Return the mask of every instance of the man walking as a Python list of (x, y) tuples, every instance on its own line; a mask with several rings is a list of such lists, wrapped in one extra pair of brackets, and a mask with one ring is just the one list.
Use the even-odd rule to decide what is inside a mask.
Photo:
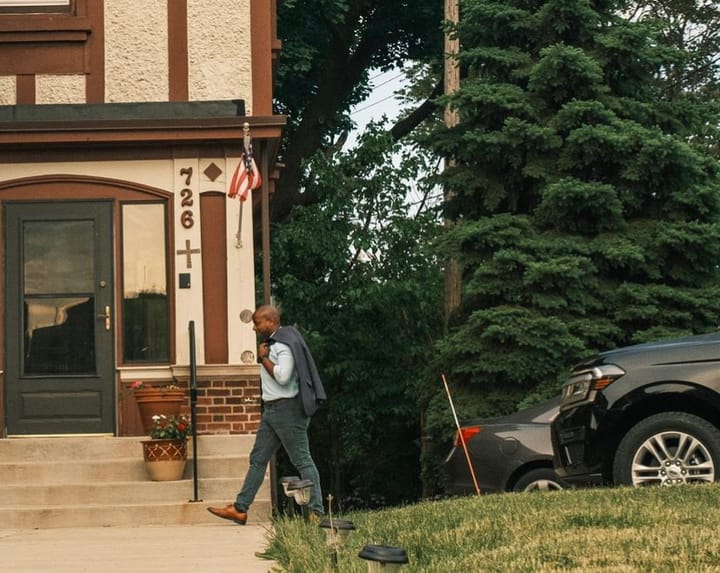
[(258, 346), (257, 354), (261, 369), (262, 412), (261, 419), (249, 460), (250, 464), (243, 485), (234, 502), (222, 508), (209, 507), (208, 511), (214, 515), (244, 525), (247, 519), (247, 512), (262, 484), (269, 461), (281, 445), (303, 480), (310, 480), (313, 484), (310, 500), (308, 506), (311, 520), (324, 514), (319, 474), (311, 456), (307, 431), (311, 417), (320, 403), (326, 396), (314, 360), (302, 336), (297, 329), (291, 326), (282, 327), (277, 307), (266, 305), (258, 308), (253, 315), (253, 329), (263, 340)]

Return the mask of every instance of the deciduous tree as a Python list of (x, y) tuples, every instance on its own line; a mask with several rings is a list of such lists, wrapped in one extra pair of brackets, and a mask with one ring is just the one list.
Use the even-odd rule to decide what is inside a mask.
[[(276, 92), (277, 112), (288, 116), (288, 125), (284, 134), (280, 158), (284, 165), (272, 204), (271, 216), (274, 223), (285, 221), (294, 206), (311, 205), (319, 200), (314, 187), (306, 184), (311, 159), (316, 152), (334, 148), (335, 141), (354, 126), (348, 112), (352, 106), (363, 100), (370, 92), (370, 71), (386, 71), (411, 61), (442, 58), (442, 2), (414, 2), (407, 0), (284, 0), (278, 7), (278, 34), (283, 43), (278, 69)], [(408, 133), (434, 109), (430, 102), (418, 104), (416, 112), (406, 115), (391, 131), (396, 139)], [(425, 95), (428, 99), (436, 94), (430, 88)]]
[(296, 211), (273, 235), (273, 292), (282, 306), (284, 322), (295, 323), (305, 332), (321, 370), (329, 400), (315, 416), (311, 428), (311, 440), (325, 488), (342, 507), (391, 504), (416, 499), (420, 495), (419, 468), (420, 411), (416, 390), (441, 318), (441, 275), (431, 246), (438, 222), (436, 201), (427, 200), (423, 174), (428, 168), (426, 155), (395, 143), (386, 127), (370, 127), (356, 147), (331, 155), (315, 154), (310, 167), (313, 177), (309, 182), (320, 201)]

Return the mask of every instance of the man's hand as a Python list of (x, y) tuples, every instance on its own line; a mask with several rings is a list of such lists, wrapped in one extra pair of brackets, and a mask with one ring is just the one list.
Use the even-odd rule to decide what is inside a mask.
[(258, 345), (257, 356), (258, 354), (258, 360), (261, 360), (268, 357), (269, 355), (269, 345), (265, 342), (263, 342)]

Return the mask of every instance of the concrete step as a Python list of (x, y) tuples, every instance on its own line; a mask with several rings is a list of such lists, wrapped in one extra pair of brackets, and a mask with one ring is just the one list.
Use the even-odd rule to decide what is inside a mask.
[[(142, 459), (142, 449), (141, 442), (149, 438), (144, 436), (130, 437), (83, 436), (79, 437), (19, 438), (0, 439), (0, 462), (20, 461), (24, 462), (43, 461), (84, 460), (138, 457), (138, 451)], [(198, 455), (203, 456), (241, 456), (248, 455), (254, 442), (254, 435), (210, 435), (212, 436), (197, 436)], [(191, 438), (188, 442), (188, 455), (192, 452), (193, 441)]]
[[(46, 485), (130, 481), (144, 481), (148, 478), (141, 452), (134, 457), (126, 458), (95, 459), (91, 461), (66, 461), (0, 462), (0, 483), (4, 485), (28, 485), (41, 484)], [(236, 477), (245, 475), (248, 467), (248, 457), (217, 456), (211, 457), (199, 456), (198, 461), (198, 475), (202, 478)], [(185, 470), (185, 477), (190, 478), (192, 474), (192, 459), (188, 459)]]
[[(0, 507), (30, 506), (82, 505), (91, 499), (94, 504), (111, 505), (130, 499), (135, 503), (178, 502), (194, 499), (194, 484), (191, 478), (177, 481), (167, 482), (144, 481), (140, 482), (106, 482), (93, 485), (90, 493), (86, 484), (20, 485), (1, 485)], [(198, 480), (198, 499), (219, 499), (231, 501), (241, 486), (241, 481), (236, 478), (214, 478)]]
[(92, 462), (82, 461), (75, 462), (63, 461), (0, 463), (0, 483), (18, 485), (45, 485), (91, 483), (126, 481), (140, 481), (147, 478), (143, 459), (133, 458), (104, 460), (99, 458)]
[[(224, 506), (229, 500), (204, 500), (200, 502), (191, 502), (140, 504), (125, 503), (112, 506), (87, 504), (78, 505), (51, 506), (42, 508), (22, 506), (9, 508), (0, 508), (0, 519), (3, 529), (36, 529), (78, 527), (142, 526), (151, 525), (190, 525), (218, 523), (218, 519), (207, 511), (207, 506)], [(249, 523), (266, 523), (271, 512), (269, 501), (258, 499), (253, 505), (248, 516)]]
[(140, 442), (148, 438), (143, 436), (133, 437), (81, 436), (73, 437), (46, 437), (38, 438), (28, 437), (4, 439), (0, 440), (0, 458), (3, 462), (18, 461), (28, 462), (52, 460), (56, 461), (99, 458), (103, 459), (135, 457), (138, 451), (142, 452)]
[[(241, 485), (248, 467), (248, 456), (254, 440), (254, 436), (197, 436), (198, 500), (194, 498), (192, 440), (183, 480), (160, 482), (151, 481), (146, 471), (140, 442), (146, 438), (74, 437), (16, 438), (0, 440), (0, 523), (7, 528), (90, 527), (101, 526), (191, 524), (213, 523), (218, 520), (206, 511), (207, 506), (223, 506), (233, 500)], [(248, 517), (252, 522), (268, 522), (271, 515), (270, 482), (267, 476)]]

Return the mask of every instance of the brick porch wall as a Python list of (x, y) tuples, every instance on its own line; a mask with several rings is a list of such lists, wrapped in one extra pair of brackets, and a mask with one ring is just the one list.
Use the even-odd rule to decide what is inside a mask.
[[(244, 366), (223, 368), (216, 372), (207, 367), (199, 368), (197, 379), (196, 423), (198, 435), (219, 434), (256, 434), (260, 419), (260, 380), (258, 366)], [(131, 385), (135, 377), (131, 377), (121, 381), (118, 403), (118, 435), (125, 436), (144, 435), (138, 408)], [(149, 382), (153, 386), (161, 387), (168, 384), (173, 384), (185, 390), (187, 401), (181, 412), (190, 415), (189, 373), (186, 367), (181, 367), (172, 378), (156, 378)]]
[(205, 434), (250, 434), (256, 432), (260, 421), (260, 399), (259, 380), (211, 380), (197, 381), (197, 390), (196, 418), (198, 435)]

